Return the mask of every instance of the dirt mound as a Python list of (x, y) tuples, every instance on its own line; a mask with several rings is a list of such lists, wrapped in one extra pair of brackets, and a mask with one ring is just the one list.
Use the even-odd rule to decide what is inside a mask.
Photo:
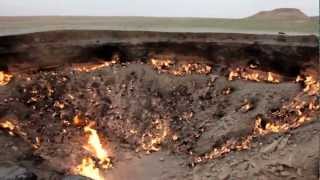
[(293, 8), (278, 8), (280, 9), (276, 9), (269, 11), (262, 11), (248, 18), (262, 19), (279, 20), (307, 20), (310, 18), (305, 14), (301, 11), (301, 10)]

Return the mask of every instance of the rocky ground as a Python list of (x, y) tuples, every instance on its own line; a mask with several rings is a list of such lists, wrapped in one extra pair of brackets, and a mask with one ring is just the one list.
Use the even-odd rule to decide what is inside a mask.
[[(15, 127), (11, 129), (3, 125), (0, 134), (0, 141), (3, 146), (0, 150), (0, 179), (79, 179), (83, 177), (70, 175), (75, 174), (72, 169), (80, 163), (82, 158), (88, 155), (83, 146), (87, 142), (83, 127), (92, 122), (110, 156), (112, 168), (100, 170), (106, 180), (192, 179), (197, 180), (218, 179), (317, 179), (319, 175), (319, 142), (320, 124), (318, 120), (319, 112), (318, 92), (310, 92), (314, 84), (308, 88), (304, 82), (296, 82), (296, 77), (285, 77), (280, 83), (264, 80), (254, 81), (239, 77), (231, 80), (229, 70), (213, 68), (209, 65), (195, 65), (190, 69), (178, 68), (172, 69), (171, 65), (157, 64), (132, 62), (91, 68), (81, 65), (86, 68), (65, 67), (33, 73), (16, 73), (8, 84), (0, 86), (0, 122), (10, 121)], [(300, 101), (292, 108), (294, 101)]]

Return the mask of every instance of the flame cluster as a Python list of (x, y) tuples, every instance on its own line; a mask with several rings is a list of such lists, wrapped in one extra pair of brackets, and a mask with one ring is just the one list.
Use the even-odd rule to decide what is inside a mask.
[(197, 74), (206, 74), (210, 73), (212, 68), (210, 66), (202, 64), (194, 63), (192, 64), (183, 64), (180, 66), (179, 66), (174, 70), (172, 70), (172, 74), (179, 76), (185, 75), (188, 74), (192, 74), (193, 72)]
[(240, 141), (238, 140), (229, 140), (220, 146), (215, 148), (208, 153), (207, 152), (204, 156), (200, 156), (194, 157), (193, 163), (192, 165), (194, 166), (196, 164), (220, 157), (232, 151), (238, 151), (248, 149), (250, 148), (250, 144), (253, 138), (253, 136), (248, 136), (244, 138), (243, 137)]
[[(220, 146), (215, 148), (209, 152), (202, 156), (198, 156), (194, 157), (193, 165), (199, 163), (203, 162), (220, 157), (232, 151), (237, 151), (244, 150), (250, 148), (251, 143), (254, 138), (271, 133), (279, 133), (288, 131), (299, 127), (307, 122), (311, 121), (313, 116), (316, 116), (318, 111), (320, 110), (320, 103), (318, 97), (320, 92), (320, 88), (319, 81), (317, 81), (315, 77), (310, 76), (306, 76), (306, 78), (302, 78), (298, 75), (297, 81), (302, 81), (305, 87), (302, 92), (297, 95), (291, 102), (282, 106), (279, 111), (274, 113), (278, 118), (277, 120), (268, 120), (261, 117), (257, 116), (253, 130), (252, 134), (246, 136), (238, 140), (229, 140)], [(231, 73), (231, 80), (234, 77), (244, 77), (237, 74)], [(246, 111), (250, 107), (252, 106), (248, 106), (249, 101), (245, 101), (245, 106)], [(260, 77), (255, 75), (254, 75), (255, 78)], [(248, 78), (244, 78), (248, 80), (253, 80)], [(292, 115), (290, 114), (295, 113)]]
[(15, 129), (16, 128), (14, 124), (9, 121), (5, 121), (5, 122), (0, 123), (0, 127), (4, 129), (7, 129), (9, 134), (12, 135), (14, 135), (14, 132), (13, 132)]
[(265, 72), (255, 69), (246, 68), (242, 68), (238, 67), (239, 68), (231, 69), (228, 76), (228, 80), (232, 80), (239, 79), (249, 80), (258, 82), (263, 81), (273, 83), (280, 83), (281, 81), (281, 76), (277, 74), (270, 72)]
[(0, 86), (3, 86), (8, 84), (11, 80), (13, 76), (13, 75), (6, 73), (2, 71), (0, 71)]
[(169, 130), (168, 126), (164, 120), (160, 119), (156, 119), (156, 120), (152, 122), (152, 131), (143, 134), (141, 142), (142, 144), (142, 149), (148, 153), (158, 151), (160, 150), (160, 146), (169, 134)]
[(189, 74), (195, 73), (196, 74), (207, 74), (211, 72), (212, 67), (206, 64), (195, 63), (181, 64), (175, 64), (172, 60), (168, 59), (151, 59), (151, 65), (152, 65), (154, 69), (158, 70), (160, 72), (164, 72), (178, 76), (188, 75)]
[(82, 163), (76, 167), (75, 172), (76, 173), (82, 175), (86, 177), (88, 177), (94, 180), (104, 180), (104, 179), (100, 174), (100, 169), (96, 167), (95, 162), (92, 158), (87, 157), (82, 159)]
[[(320, 95), (320, 83), (315, 77), (311, 76), (307, 76), (304, 80), (305, 87), (303, 91), (308, 93), (308, 95)], [(298, 81), (304, 78), (301, 78), (299, 75), (297, 78), (297, 82)]]
[(99, 137), (96, 130), (89, 127), (92, 125), (88, 124), (90, 125), (84, 127), (84, 132), (88, 134), (89, 136), (88, 141), (88, 145), (85, 145), (84, 148), (91, 153), (97, 158), (99, 159), (99, 164), (103, 166), (103, 168), (108, 168), (111, 166), (111, 162), (109, 158), (109, 156), (107, 152), (103, 147), (102, 145)]
[(254, 107), (253, 108), (253, 103), (247, 99), (245, 99), (241, 107), (240, 106), (240, 111), (245, 113), (246, 112), (247, 112), (253, 109)]
[[(81, 164), (74, 168), (73, 171), (76, 174), (82, 175), (91, 178), (95, 180), (103, 180), (104, 178), (101, 174), (100, 169), (98, 168), (105, 169), (112, 167), (111, 161), (110, 159), (107, 151), (103, 146), (96, 130), (92, 128), (93, 124), (94, 123), (90, 123), (90, 124), (84, 127), (84, 131), (88, 136), (88, 142), (82, 147), (91, 154), (91, 156), (83, 158)], [(94, 157), (95, 159), (91, 158)]]
[(169, 67), (174, 65), (173, 61), (169, 59), (151, 59), (151, 63), (155, 69), (159, 70), (168, 69)]
[[(254, 133), (257, 134), (264, 135), (270, 133), (274, 133), (285, 132), (291, 129), (293, 129), (297, 128), (307, 122), (311, 121), (314, 114), (316, 112), (320, 109), (320, 103), (317, 99), (316, 97), (308, 97), (307, 100), (302, 100), (301, 96), (305, 93), (302, 93), (295, 97), (293, 101), (288, 104), (283, 106), (278, 112), (272, 113), (276, 116), (281, 118), (282, 119), (272, 120), (264, 120), (266, 122), (265, 127), (261, 126), (263, 119), (262, 118), (258, 116), (255, 122), (255, 126)], [(294, 114), (290, 116), (289, 114), (292, 114), (293, 112)]]
[(83, 72), (91, 72), (102, 68), (109, 67), (117, 63), (117, 61), (113, 60), (111, 61), (106, 61), (102, 63), (92, 64), (82, 65), (84, 64), (80, 65), (74, 65), (73, 71), (74, 69), (74, 71)]

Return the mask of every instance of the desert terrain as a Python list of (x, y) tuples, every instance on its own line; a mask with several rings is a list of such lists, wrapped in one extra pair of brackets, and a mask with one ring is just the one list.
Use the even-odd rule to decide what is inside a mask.
[(182, 18), (160, 17), (76, 17), (55, 16), (49, 17), (0, 17), (0, 35), (24, 34), (26, 33), (59, 30), (109, 30), (132, 31), (149, 31), (172, 32), (207, 32), (238, 33), (261, 34), (278, 34), (278, 32), (284, 32), (293, 35), (302, 35), (319, 34), (318, 28), (319, 22), (319, 17), (308, 17), (300, 11), (296, 9), (278, 9), (273, 11), (257, 13), (258, 14), (245, 18), (234, 19), (202, 18)]

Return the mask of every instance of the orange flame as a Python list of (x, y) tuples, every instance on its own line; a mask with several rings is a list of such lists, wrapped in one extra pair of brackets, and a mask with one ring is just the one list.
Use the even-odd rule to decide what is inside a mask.
[(3, 86), (8, 84), (11, 80), (13, 76), (10, 74), (6, 73), (2, 71), (0, 71), (0, 86)]
[(153, 151), (158, 151), (160, 150), (160, 146), (165, 139), (168, 135), (169, 131), (166, 123), (162, 120), (161, 120), (158, 119), (153, 122), (153, 126), (155, 126), (154, 132), (150, 132), (143, 134), (142, 139), (142, 149), (149, 153)]
[[(304, 82), (305, 86), (302, 92), (297, 95), (294, 100), (287, 104), (283, 105), (281, 109), (275, 114), (279, 114), (281, 118), (285, 117), (286, 119), (282, 119), (275, 121), (265, 121), (265, 123), (262, 122), (262, 118), (258, 116), (255, 121), (255, 125), (252, 133), (244, 137), (239, 140), (229, 140), (223, 144), (219, 147), (216, 147), (211, 151), (202, 156), (196, 156), (193, 162), (198, 163), (223, 156), (233, 150), (239, 150), (248, 149), (253, 138), (257, 137), (271, 133), (279, 133), (288, 131), (299, 127), (307, 122), (311, 121), (316, 112), (320, 109), (320, 105), (317, 99), (316, 95), (320, 94), (320, 82), (315, 78), (311, 76), (307, 76), (305, 79), (298, 75), (296, 82)], [(229, 75), (229, 80), (233, 80), (236, 78), (240, 78), (254, 80), (260, 76), (253, 75), (247, 76), (247, 74), (243, 74), (240, 68), (237, 68), (236, 71), (231, 71)], [(274, 78), (274, 75), (270, 73), (267, 73), (267, 81), (280, 82), (280, 78)], [(243, 108), (245, 110), (249, 108), (248, 104), (244, 104)], [(292, 113), (290, 112), (295, 112), (292, 117), (288, 115)], [(305, 98), (305, 95), (308, 95), (308, 98)]]
[(174, 64), (173, 63), (170, 59), (160, 59), (162, 60), (158, 59), (151, 59), (151, 63), (155, 69), (156, 68), (158, 70), (160, 70), (166, 67), (168, 67)]
[(280, 83), (281, 79), (280, 75), (270, 72), (264, 72), (256, 69), (252, 69), (240, 68), (239, 67), (235, 69), (231, 69), (229, 73), (228, 80), (234, 80), (238, 78), (244, 79), (245, 80), (249, 80), (258, 82), (263, 81), (273, 83)]
[(0, 123), (0, 125), (2, 128), (11, 130), (11, 131), (15, 129), (14, 123), (13, 125), (10, 121), (6, 121), (2, 123)]
[(210, 66), (202, 64), (194, 63), (192, 64), (184, 64), (180, 66), (179, 65), (176, 69), (172, 70), (172, 74), (179, 76), (181, 76), (187, 74), (192, 74), (192, 72), (194, 72), (198, 74), (206, 74), (210, 73), (210, 72), (212, 68)]
[(247, 112), (253, 109), (253, 105), (252, 102), (247, 99), (246, 100), (245, 98), (244, 103), (240, 108), (240, 111), (245, 112)]
[(319, 95), (320, 93), (320, 82), (316, 80), (317, 79), (312, 76), (307, 76), (304, 82), (306, 86), (305, 87), (303, 91), (308, 93), (308, 95)]
[(279, 77), (278, 79), (277, 77), (274, 73), (270, 72), (268, 72), (267, 75), (267, 80), (266, 81), (275, 83), (279, 83), (280, 81)]
[(154, 69), (158, 70), (160, 72), (167, 72), (174, 75), (179, 76), (195, 73), (200, 74), (206, 74), (210, 73), (211, 69), (212, 69), (211, 66), (205, 64), (195, 63), (180, 64), (176, 64), (170, 59), (156, 59), (152, 58), (151, 61), (151, 65), (152, 65)]
[(104, 179), (100, 174), (100, 170), (96, 167), (95, 163), (91, 158), (87, 157), (87, 158), (82, 159), (82, 163), (75, 168), (75, 172), (79, 174), (90, 178), (94, 180), (104, 180)]
[(95, 159), (94, 161), (91, 157), (86, 157), (82, 159), (82, 163), (79, 165), (74, 169), (74, 173), (82, 175), (91, 178), (95, 180), (101, 180), (105, 179), (101, 175), (99, 167), (101, 167), (104, 169), (109, 168), (113, 165), (111, 165), (111, 161), (107, 152), (103, 147), (101, 143), (100, 139), (96, 130), (92, 128), (93, 123), (90, 123), (90, 124), (84, 127), (84, 132), (89, 135), (88, 136), (88, 143), (82, 147), (92, 154), (92, 156), (93, 156), (98, 159), (98, 168), (96, 163)]
[(106, 169), (110, 164), (110, 159), (109, 159), (107, 151), (104, 149), (102, 145), (99, 137), (96, 130), (91, 128), (91, 124), (90, 124), (84, 128), (84, 130), (88, 135), (89, 133), (88, 145), (83, 147), (91, 153), (96, 157), (99, 159), (99, 164), (103, 164)]
[(87, 122), (84, 118), (83, 120), (80, 115), (75, 115), (77, 116), (74, 116), (73, 120), (73, 124), (76, 126), (83, 126), (87, 124)]
[(105, 68), (103, 67), (108, 67), (112, 66), (112, 65), (117, 63), (117, 61), (113, 60), (109, 62), (97, 63), (99, 64), (93, 64), (81, 65), (81, 66), (79, 65), (73, 68), (73, 70), (81, 72), (89, 72), (94, 71), (98, 69)]
[(233, 140), (229, 140), (225, 143), (219, 147), (215, 148), (211, 151), (203, 156), (197, 157), (195, 157), (194, 162), (195, 163), (200, 163), (208, 160), (217, 158), (222, 156), (232, 151), (233, 150), (239, 151), (247, 149), (249, 149), (251, 141), (252, 141), (253, 137), (254, 136), (248, 136), (244, 138), (243, 138), (239, 141)]
[(283, 132), (287, 131), (289, 128), (290, 127), (289, 124), (280, 124), (268, 123), (266, 126), (265, 131), (268, 132), (276, 133)]
[(14, 135), (13, 131), (15, 130), (15, 125), (9, 121), (4, 121), (6, 122), (0, 123), (0, 127), (4, 129), (8, 129), (9, 131), (8, 132), (10, 135)]

